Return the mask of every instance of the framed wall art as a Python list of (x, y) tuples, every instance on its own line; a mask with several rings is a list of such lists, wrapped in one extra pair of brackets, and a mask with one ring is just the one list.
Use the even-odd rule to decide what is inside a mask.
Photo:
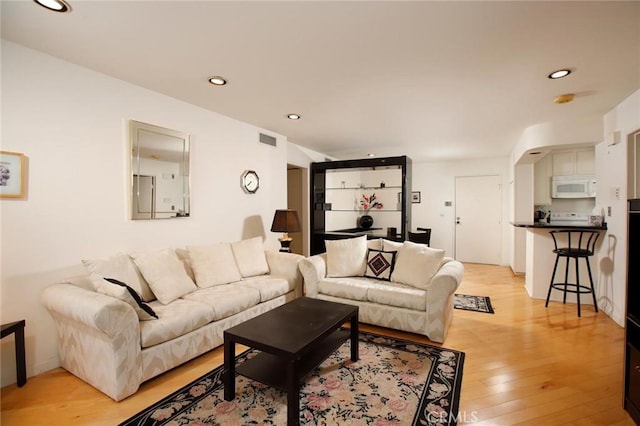
[(24, 154), (6, 151), (0, 151), (0, 198), (24, 198), (25, 194), (25, 158)]
[(421, 193), (418, 191), (412, 191), (411, 194), (411, 202), (414, 203), (421, 203)]

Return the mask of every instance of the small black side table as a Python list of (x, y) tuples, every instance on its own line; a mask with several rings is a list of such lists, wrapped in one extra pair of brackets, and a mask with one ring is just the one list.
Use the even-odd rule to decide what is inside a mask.
[(16, 360), (17, 382), (17, 387), (21, 387), (27, 382), (26, 373), (25, 348), (24, 330), (25, 324), (25, 320), (14, 322), (1, 325), (1, 334), (0, 338), (3, 338), (15, 332), (15, 348)]

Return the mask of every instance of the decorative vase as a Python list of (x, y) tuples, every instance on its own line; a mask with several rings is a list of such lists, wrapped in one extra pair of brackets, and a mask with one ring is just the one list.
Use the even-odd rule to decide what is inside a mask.
[(359, 217), (358, 222), (359, 227), (363, 229), (369, 229), (373, 224), (373, 220), (372, 216), (366, 214)]

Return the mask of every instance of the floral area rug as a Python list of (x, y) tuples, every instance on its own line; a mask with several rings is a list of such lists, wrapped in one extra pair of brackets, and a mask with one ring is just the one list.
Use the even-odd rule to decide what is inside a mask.
[[(464, 358), (463, 352), (382, 336), (372, 333), (360, 332), (359, 361), (350, 361), (350, 342), (346, 342), (305, 378), (300, 397), (300, 425), (456, 425)], [(120, 426), (149, 425), (287, 425), (286, 393), (238, 375), (236, 377), (236, 398), (226, 402), (223, 396), (222, 365), (212, 371), (123, 422)], [(241, 363), (258, 353), (251, 349), (237, 356), (236, 362)]]
[(455, 294), (454, 304), (454, 308), (458, 309), (474, 311), (493, 314), (494, 312), (491, 302), (490, 298), (485, 296), (476, 296), (460, 294)]

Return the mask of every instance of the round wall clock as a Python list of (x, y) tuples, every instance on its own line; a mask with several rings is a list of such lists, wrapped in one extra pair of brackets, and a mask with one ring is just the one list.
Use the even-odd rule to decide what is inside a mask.
[(241, 185), (243, 190), (247, 193), (251, 194), (256, 193), (259, 187), (259, 176), (254, 170), (248, 170), (243, 173), (241, 181)]

